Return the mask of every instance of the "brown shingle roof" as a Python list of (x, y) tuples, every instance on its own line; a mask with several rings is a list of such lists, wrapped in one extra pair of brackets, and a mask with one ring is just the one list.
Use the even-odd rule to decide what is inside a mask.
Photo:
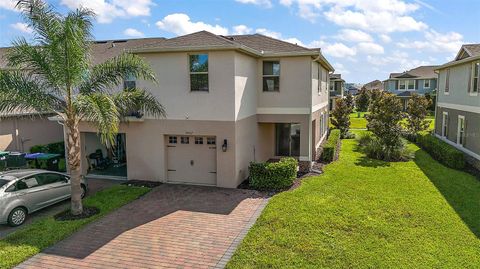
[(472, 58), (473, 57), (480, 56), (480, 44), (466, 44), (461, 47), (466, 50)]
[[(92, 63), (95, 65), (103, 62), (109, 59), (119, 55), (125, 51), (129, 49), (135, 48), (140, 46), (144, 46), (149, 44), (156, 43), (162, 40), (165, 40), (165, 38), (143, 38), (141, 39), (113, 40), (99, 41), (95, 41), (92, 45), (91, 55)], [(0, 48), (0, 68), (6, 68), (7, 64), (5, 57), (4, 57), (9, 48), (8, 46), (4, 48)]]
[(241, 44), (250, 48), (261, 52), (262, 51), (266, 53), (272, 53), (295, 52), (310, 52), (313, 50), (301, 46), (284, 41), (259, 34), (255, 34), (251, 35), (236, 35), (226, 36), (225, 38)]
[(142, 46), (136, 48), (154, 48), (158, 49), (167, 48), (174, 48), (199, 47), (207, 47), (205, 46), (214, 47), (235, 47), (235, 43), (227, 39), (209, 32), (207, 31), (202, 31), (189, 34), (168, 39), (164, 39), (157, 42)]
[(363, 85), (363, 87), (364, 87), (369, 90), (381, 90), (385, 87), (383, 87), (383, 83), (379, 80), (375, 80), (373, 81), (372, 81)]
[(390, 78), (395, 78), (410, 77), (419, 79), (426, 78), (436, 78), (437, 76), (434, 71), (438, 66), (422, 66), (406, 71), (402, 73), (392, 73), (390, 74)]

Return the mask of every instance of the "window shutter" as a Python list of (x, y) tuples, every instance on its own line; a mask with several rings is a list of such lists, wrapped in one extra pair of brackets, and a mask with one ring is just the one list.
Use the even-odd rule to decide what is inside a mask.
[(464, 131), (463, 142), (462, 140), (463, 144), (461, 145), (465, 146), (466, 145), (467, 135), (467, 120), (468, 119), (464, 118)]
[(473, 68), (472, 70), (472, 65), (470, 65), (468, 69), (468, 75), (469, 73), (468, 77), (467, 90), (468, 93), (472, 92), (472, 86), (473, 82), (472, 78), (472, 74)]
[(414, 90), (417, 90), (418, 89), (417, 85), (418, 87), (418, 80), (414, 80)]
[(395, 90), (398, 90), (399, 88), (399, 80), (396, 80), (395, 83)]

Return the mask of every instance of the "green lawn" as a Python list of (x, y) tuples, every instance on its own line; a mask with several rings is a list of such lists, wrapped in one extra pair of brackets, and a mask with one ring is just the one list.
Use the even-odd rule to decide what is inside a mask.
[(327, 166), (323, 175), (306, 179), (298, 189), (274, 196), (229, 263), (227, 268), (478, 268), (480, 262), (480, 181), (466, 173), (447, 168), (435, 161), (425, 152), (410, 144), (416, 158), (410, 162), (388, 163), (367, 158), (356, 150), (356, 140), (343, 140), (339, 160)]
[(350, 114), (350, 128), (353, 129), (366, 129), (367, 121), (365, 117), (365, 112), (358, 112), (360, 113), (355, 112)]
[(119, 185), (100, 191), (84, 200), (84, 205), (96, 207), (100, 209), (100, 213), (90, 218), (76, 221), (56, 221), (51, 217), (46, 217), (26, 226), (22, 229), (15, 232), (9, 235), (4, 239), (0, 240), (0, 268), (11, 268), (59, 241), (65, 238), (89, 223), (130, 202), (134, 200), (148, 192), (148, 188)]

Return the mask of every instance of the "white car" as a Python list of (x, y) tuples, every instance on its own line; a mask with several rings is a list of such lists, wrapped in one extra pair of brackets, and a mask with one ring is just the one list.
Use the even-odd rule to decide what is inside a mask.
[[(35, 169), (24, 169), (20, 170), (13, 170), (0, 173), (0, 224), (8, 223), (11, 226), (17, 226), (21, 225), (25, 222), (27, 215), (34, 212), (54, 204), (65, 200), (71, 197), (70, 177), (65, 174), (57, 172)], [(87, 184), (83, 179), (81, 184), (82, 190), (82, 198), (87, 194)]]

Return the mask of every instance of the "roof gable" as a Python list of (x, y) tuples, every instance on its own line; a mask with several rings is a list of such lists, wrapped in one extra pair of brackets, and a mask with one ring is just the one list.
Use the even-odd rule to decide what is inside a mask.
[(480, 44), (467, 44), (463, 45), (457, 54), (456, 58), (455, 56), (455, 61), (457, 61), (465, 59), (469, 57), (475, 57), (480, 56)]

